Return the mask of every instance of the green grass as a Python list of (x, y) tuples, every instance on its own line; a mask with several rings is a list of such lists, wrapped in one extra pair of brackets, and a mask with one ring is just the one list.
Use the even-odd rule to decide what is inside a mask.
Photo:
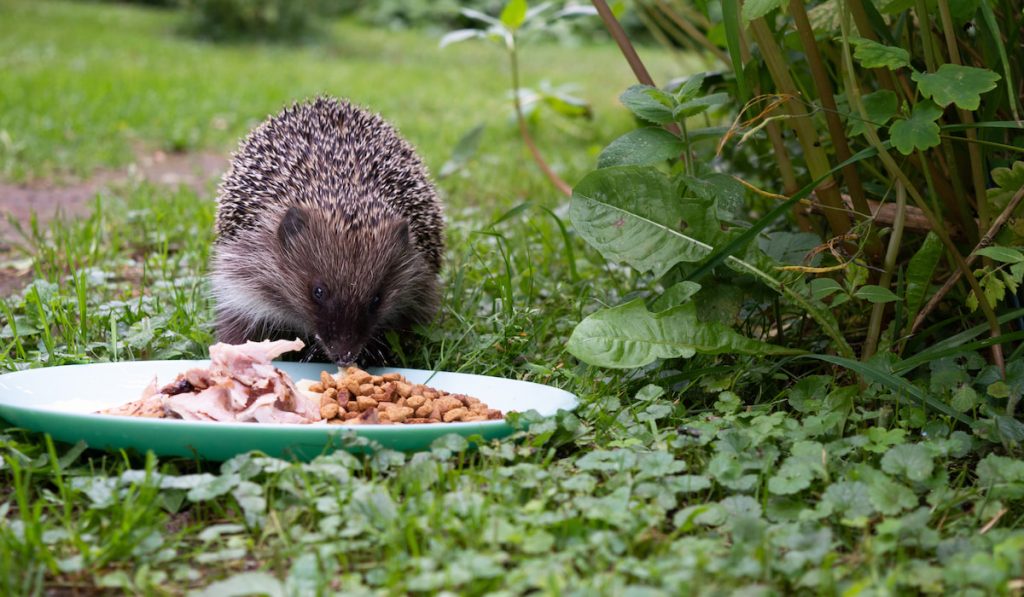
[[(432, 169), (438, 170), (459, 138), (479, 121), (490, 125), (482, 144), (488, 153), (525, 159), (482, 160), (487, 174), (476, 178), (475, 193), (457, 193), (469, 203), (482, 193), (508, 195), (511, 190), (539, 194), (546, 188), (509, 186), (530, 167), (509, 123), (508, 70), (503, 53), (485, 43), (468, 43), (439, 50), (436, 39), (417, 33), (368, 30), (352, 23), (336, 23), (325, 40), (294, 48), (253, 44), (223, 47), (192, 41), (176, 33), (179, 20), (173, 12), (82, 4), (28, 3), (0, 1), (0, 65), (0, 175), (15, 180), (62, 174), (86, 175), (99, 166), (119, 166), (130, 160), (136, 147), (170, 150), (229, 149), (256, 123), (293, 101), (324, 93), (345, 97), (368, 106), (392, 120), (419, 149)], [(598, 118), (593, 125), (543, 126), (540, 141), (551, 153), (551, 160), (570, 177), (592, 165), (594, 152), (628, 126), (629, 119), (615, 98), (632, 81), (630, 72), (613, 46), (590, 47), (581, 52), (550, 45), (527, 48), (523, 56), (523, 84), (536, 86), (544, 78), (555, 84), (579, 83), (581, 95), (593, 102)], [(651, 53), (656, 75), (668, 79), (670, 63), (665, 55)]]
[[(470, 451), (457, 439), (440, 440), (430, 452), (408, 455), (383, 450), (363, 459), (341, 452), (299, 465), (248, 453), (222, 465), (87, 450), (14, 429), (0, 430), (0, 594), (83, 593), (181, 594), (227, 579), (238, 587), (271, 594), (403, 594), (416, 593), (596, 595), (1012, 593), (1024, 574), (1024, 473), (1019, 461), (984, 454), (982, 441), (947, 426), (913, 422), (868, 391), (824, 377), (807, 377), (791, 390), (780, 390), (802, 374), (798, 363), (725, 356), (620, 373), (579, 366), (562, 348), (575, 323), (599, 305), (643, 295), (649, 282), (603, 261), (570, 233), (568, 247), (555, 217), (538, 207), (513, 209), (527, 200), (562, 213), (558, 199), (529, 162), (508, 120), (501, 55), (478, 45), (437, 51), (435, 39), (416, 33), (390, 34), (340, 22), (327, 42), (297, 49), (258, 46), (216, 47), (177, 38), (174, 13), (104, 5), (4, 3), (0, 13), (0, 130), (6, 131), (5, 176), (13, 180), (75, 174), (125, 163), (135, 146), (225, 150), (251, 125), (286, 102), (321, 91), (351, 96), (395, 119), (436, 171), (462, 132), (484, 118), (491, 127), (469, 171), (440, 182), (449, 206), (449, 248), (443, 314), (401, 364), (514, 377), (564, 387), (582, 397), (578, 412), (532, 422), (516, 439)], [(24, 293), (0, 301), (0, 370), (101, 360), (199, 357), (212, 338), (204, 274), (212, 233), (213, 204), (206, 194), (143, 185), (116, 188), (97, 197), (91, 217), (25, 230), (36, 277)], [(630, 77), (612, 47), (526, 48), (527, 80), (577, 81), (597, 109), (595, 123), (566, 129), (547, 119), (538, 128), (540, 142), (570, 181), (593, 165), (596, 149), (632, 124), (614, 104)], [(949, 361), (936, 377), (954, 374), (961, 363)]]

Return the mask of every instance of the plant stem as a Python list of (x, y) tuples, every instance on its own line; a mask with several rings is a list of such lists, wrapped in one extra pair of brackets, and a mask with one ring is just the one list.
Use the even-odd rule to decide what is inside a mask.
[(845, 211), (839, 190), (834, 178), (828, 174), (831, 168), (809, 114), (802, 103), (796, 100), (800, 95), (787, 63), (764, 19), (760, 18), (749, 24), (771, 75), (779, 93), (792, 97), (786, 104), (787, 109), (792, 117), (789, 122), (796, 133), (803, 150), (808, 170), (812, 179), (825, 178), (815, 191), (816, 195), (828, 209), (825, 214), (832, 234), (836, 236), (844, 236), (850, 231), (850, 220)]
[(553, 171), (544, 159), (529, 132), (521, 106), (517, 44), (513, 35), (513, 43), (509, 49), (514, 103), (517, 120), (522, 138), (537, 165), (553, 185), (562, 193), (567, 196), (572, 196), (572, 188)]
[[(878, 285), (887, 289), (891, 284), (899, 252), (906, 219), (906, 190), (902, 183), (896, 182), (896, 212), (884, 261), (884, 270), (879, 278)], [(865, 343), (862, 350), (861, 359), (865, 361), (876, 353), (881, 332), (886, 303), (875, 303), (872, 308)]]
[[(986, 199), (985, 175), (984, 164), (979, 145), (970, 142), (968, 148), (971, 170), (971, 175), (977, 207), (979, 223), (978, 228), (979, 230), (988, 228), (990, 216)], [(962, 61), (957, 43), (954, 26), (947, 0), (939, 0), (938, 5), (946, 43), (950, 59), (953, 64), (962, 65)], [(958, 109), (961, 122), (970, 125), (974, 123), (973, 115), (970, 110)], [(977, 139), (977, 132), (972, 128), (966, 128), (965, 133), (969, 140)], [(955, 168), (955, 164), (950, 164), (951, 169)]]
[[(904, 185), (914, 201), (932, 225), (934, 231), (938, 236), (947, 250), (948, 256), (959, 270), (964, 273), (976, 296), (989, 325), (991, 337), (998, 337), (1000, 333), (999, 323), (992, 307), (977, 281), (970, 273), (970, 269), (946, 230), (904, 172), (900, 168), (879, 139), (876, 129), (868, 119), (864, 106), (859, 100), (860, 92), (854, 73), (852, 54), (849, 42), (849, 14), (846, 10), (846, 2), (842, 2), (840, 11), (841, 15), (843, 61), (844, 71), (847, 81), (847, 96), (852, 97), (851, 104), (859, 106), (860, 115), (866, 123), (865, 136), (871, 146), (875, 148), (879, 157), (889, 174)], [(1005, 379), (1005, 362), (1000, 345), (992, 345), (993, 360)]]
[[(825, 119), (835, 152), (836, 159), (840, 162), (846, 162), (852, 156), (843, 124), (840, 120), (838, 108), (834, 98), (834, 90), (823, 62), (817, 44), (803, 0), (790, 0), (789, 8), (801, 40), (814, 84), (817, 89), (819, 100), (824, 110)], [(867, 202), (864, 188), (855, 164), (851, 163), (842, 170), (854, 208), (854, 217), (859, 221), (867, 221), (870, 217), (870, 210)], [(881, 256), (881, 245), (875, 233), (869, 233), (866, 249), (876, 260)]]
[(702, 47), (718, 58), (724, 64), (730, 64), (729, 56), (713, 43), (704, 35), (685, 17), (677, 13), (662, 0), (657, 0), (656, 4), (663, 14), (685, 34), (695, 41), (698, 46)]
[[(604, 0), (591, 0), (609, 33), (616, 42), (639, 83), (653, 87), (656, 87), (654, 80), (650, 75), (625, 32)], [(675, 135), (679, 136), (681, 132), (679, 127), (675, 122), (665, 123), (664, 128)]]
[[(1024, 197), (1024, 186), (1012, 198), (1008, 204), (994, 221), (989, 229), (979, 241), (977, 245), (964, 261), (969, 267), (978, 259), (977, 251), (991, 244), (995, 236), (1013, 213)], [(957, 269), (943, 285), (931, 298), (915, 319), (910, 330), (911, 335), (918, 329), (925, 319), (957, 282), (964, 273)]]
[[(862, 2), (854, 2), (847, 4), (856, 25), (858, 33), (861, 37), (877, 42), (879, 41), (878, 37), (871, 25), (870, 20), (863, 6)], [(897, 92), (897, 85), (894, 79), (893, 73), (887, 68), (882, 67), (870, 70), (878, 77), (878, 81), (881, 87), (890, 91)]]
[(655, 83), (644, 65), (630, 41), (605, 0), (591, 0), (609, 33), (616, 42), (627, 61), (638, 81), (642, 84), (654, 87)]

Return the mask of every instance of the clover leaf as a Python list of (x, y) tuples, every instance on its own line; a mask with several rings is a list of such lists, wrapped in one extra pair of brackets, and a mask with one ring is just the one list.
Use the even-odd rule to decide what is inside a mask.
[(912, 481), (923, 481), (930, 477), (934, 468), (933, 456), (926, 446), (919, 444), (903, 444), (892, 447), (881, 460), (882, 469), (886, 472), (895, 475), (900, 475)]

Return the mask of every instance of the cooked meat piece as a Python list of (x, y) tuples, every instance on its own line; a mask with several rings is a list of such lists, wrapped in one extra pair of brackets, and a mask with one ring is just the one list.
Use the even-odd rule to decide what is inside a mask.
[(210, 347), (211, 363), (209, 369), (193, 368), (179, 375), (175, 380), (158, 391), (155, 380), (145, 391), (141, 400), (105, 412), (112, 414), (159, 411), (169, 417), (189, 420), (282, 423), (312, 423), (320, 420), (319, 403), (300, 393), (287, 375), (271, 364), (271, 360), (285, 352), (302, 349), (304, 345), (300, 340), (290, 341), (248, 342), (242, 345), (216, 344)]
[(229, 408), (228, 389), (222, 385), (203, 390), (197, 394), (179, 394), (175, 396), (165, 397), (163, 401), (165, 410), (171, 415), (187, 420), (212, 421), (234, 421), (234, 412)]
[(159, 393), (171, 396), (183, 393), (189, 393), (193, 392), (195, 388), (191, 382), (186, 378), (179, 378), (176, 381), (169, 384), (160, 389)]

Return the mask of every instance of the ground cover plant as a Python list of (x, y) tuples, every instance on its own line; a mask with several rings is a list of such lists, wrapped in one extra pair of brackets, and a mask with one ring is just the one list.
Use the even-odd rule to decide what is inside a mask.
[[(128, 162), (134, 150), (224, 150), (255, 121), (292, 99), (323, 91), (356, 98), (393, 118), (442, 178), (450, 227), (443, 313), (415, 351), (398, 354), (402, 365), (516, 377), (564, 387), (582, 397), (579, 410), (542, 421), (523, 414), (515, 439), (472, 449), (450, 436), (416, 455), (380, 450), (365, 458), (338, 452), (302, 465), (247, 453), (221, 465), (135, 454), (106, 454), (10, 428), (0, 432), (0, 591), (7, 594), (116, 591), (159, 594), (409, 594), (448, 590), (465, 594), (918, 593), (1010, 594), (1024, 590), (1024, 476), (1015, 411), (1022, 369), (1012, 299), (993, 306), (998, 335), (956, 288), (913, 337), (903, 331), (949, 275), (940, 238), (896, 222), (842, 224), (802, 207), (788, 224), (789, 205), (809, 198), (813, 144), (782, 132), (801, 118), (772, 113), (792, 96), (755, 58), (770, 54), (768, 37), (744, 37), (763, 26), (783, 43), (831, 169), (842, 163), (803, 61), (809, 45), (797, 42), (794, 4), (783, 14), (778, 2), (724, 3), (707, 14), (707, 35), (751, 65), (740, 77), (712, 72), (660, 87), (632, 87), (631, 74), (612, 47), (520, 46), (521, 85), (576, 83), (595, 114), (589, 123), (538, 109), (528, 123), (536, 148), (574, 192), (568, 203), (534, 164), (515, 125), (503, 50), (474, 41), (439, 49), (436, 34), (381, 32), (340, 20), (325, 39), (304, 47), (213, 46), (181, 36), (177, 13), (119, 6), (4, 2), (1, 9), (0, 129), (4, 178), (14, 181), (75, 178)], [(204, 280), (214, 214), (209, 191), (130, 183), (99, 194), (86, 217), (24, 227), (15, 259), (30, 259), (35, 277), (25, 289), (0, 301), (0, 369), (9, 370), (69, 363), (201, 356), (212, 337)], [(850, 41), (841, 22), (817, 34), (838, 80), (863, 46), (897, 61), (895, 114), (845, 122), (889, 125), (898, 109), (912, 130), (935, 131), (913, 119), (934, 114), (897, 52)], [(901, 136), (891, 129), (876, 145), (860, 127), (850, 150), (862, 156), (864, 198), (905, 206), (911, 185), (936, 186), (929, 156), (898, 162), (910, 184), (892, 186), (880, 154)], [(1005, 208), (1018, 194), (1011, 163), (1017, 137), (987, 139), (979, 128), (986, 164), (1004, 168), (982, 182)], [(1020, 253), (1005, 235), (975, 278), (988, 290), (1019, 276)], [(664, 52), (640, 51), (656, 82), (703, 71), (693, 55), (683, 71)], [(883, 18), (893, 40), (909, 38), (916, 22), (901, 3)], [(949, 109), (939, 143), (955, 143), (966, 119)], [(528, 7), (515, 1), (494, 19), (508, 29), (520, 25)], [(1005, 88), (976, 85), (976, 95), (1012, 112)], [(1012, 31), (1011, 7), (971, 4)], [(919, 46), (906, 43), (918, 79), (939, 69), (915, 63)], [(989, 348), (1005, 343), (1005, 377)], [(762, 100), (729, 126), (754, 90)], [(968, 155), (962, 183), (976, 171)]]

